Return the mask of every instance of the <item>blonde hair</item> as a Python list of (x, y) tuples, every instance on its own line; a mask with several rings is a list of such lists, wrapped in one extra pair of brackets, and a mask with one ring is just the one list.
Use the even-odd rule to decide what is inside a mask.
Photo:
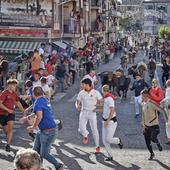
[(8, 81), (7, 79), (7, 84), (14, 84), (18, 85), (18, 80), (16, 79), (9, 79)]
[(110, 92), (109, 85), (104, 85), (102, 88), (102, 92)]

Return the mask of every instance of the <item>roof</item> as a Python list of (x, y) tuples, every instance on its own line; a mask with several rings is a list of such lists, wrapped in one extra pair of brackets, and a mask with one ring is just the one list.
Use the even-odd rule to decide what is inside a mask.
[(170, 0), (144, 0), (143, 3), (170, 3)]

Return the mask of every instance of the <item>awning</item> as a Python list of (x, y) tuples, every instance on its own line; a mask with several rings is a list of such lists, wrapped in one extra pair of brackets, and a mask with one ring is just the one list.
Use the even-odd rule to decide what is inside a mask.
[(65, 50), (66, 50), (67, 46), (65, 43), (59, 41), (55, 41), (54, 43), (53, 41), (53, 44)]
[(19, 54), (26, 53), (32, 51), (33, 51), (39, 47), (40, 47), (41, 42), (25, 41), (0, 41), (0, 53), (3, 54)]

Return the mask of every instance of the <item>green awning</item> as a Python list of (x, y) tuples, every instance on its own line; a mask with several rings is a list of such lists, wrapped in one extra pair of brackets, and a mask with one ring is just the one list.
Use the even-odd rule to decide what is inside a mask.
[(32, 51), (33, 51), (39, 47), (40, 47), (41, 42), (27, 41), (0, 41), (0, 53), (3, 54), (19, 54), (26, 53)]

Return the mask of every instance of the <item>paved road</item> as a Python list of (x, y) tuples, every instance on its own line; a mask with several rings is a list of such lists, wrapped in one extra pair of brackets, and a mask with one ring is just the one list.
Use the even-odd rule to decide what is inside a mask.
[[(77, 94), (79, 90), (79, 84), (78, 82), (68, 90), (67, 94), (61, 94), (57, 95), (56, 100), (52, 102), (54, 111), (56, 118), (61, 118), (64, 123), (64, 127), (59, 133), (58, 138), (55, 142), (53, 146), (51, 151), (59, 160), (65, 164), (65, 169), (74, 170), (136, 170), (140, 169), (147, 170), (166, 170), (170, 169), (170, 146), (167, 146), (164, 144), (166, 140), (165, 135), (165, 131), (164, 122), (162, 116), (160, 116), (161, 128), (161, 133), (159, 137), (163, 146), (164, 150), (160, 153), (154, 146), (156, 156), (155, 160), (151, 161), (147, 161), (149, 154), (145, 147), (144, 139), (142, 133), (142, 129), (140, 123), (141, 118), (135, 119), (134, 116), (134, 103), (132, 99), (133, 92), (129, 92), (126, 100), (117, 99), (116, 104), (117, 111), (118, 117), (118, 127), (115, 135), (122, 138), (124, 145), (124, 149), (120, 150), (117, 146), (113, 145), (114, 161), (112, 162), (105, 162), (104, 157), (105, 151), (101, 139), (100, 141), (102, 148), (102, 153), (97, 155), (94, 154), (95, 149), (94, 144), (91, 133), (90, 134), (90, 141), (88, 146), (82, 146), (82, 139), (81, 135), (77, 132), (78, 126), (78, 121), (79, 113), (75, 109), (74, 104)], [(15, 128), (16, 130), (13, 143), (13, 151), (7, 154), (3, 149), (5, 145), (4, 142), (1, 142), (0, 147), (0, 170), (12, 170), (13, 164), (12, 162), (14, 155), (19, 148), (24, 147), (31, 147), (32, 143), (26, 131), (26, 125), (18, 126)], [(115, 70), (120, 62), (119, 58), (116, 58), (108, 64), (102, 65), (98, 71), (111, 70)], [(98, 114), (98, 126), (101, 138), (101, 114)], [(142, 53), (140, 53), (137, 59), (137, 62), (141, 61)], [(54, 169), (50, 164), (45, 161), (43, 165), (48, 166)], [(0, 136), (1, 140), (3, 137)]]

